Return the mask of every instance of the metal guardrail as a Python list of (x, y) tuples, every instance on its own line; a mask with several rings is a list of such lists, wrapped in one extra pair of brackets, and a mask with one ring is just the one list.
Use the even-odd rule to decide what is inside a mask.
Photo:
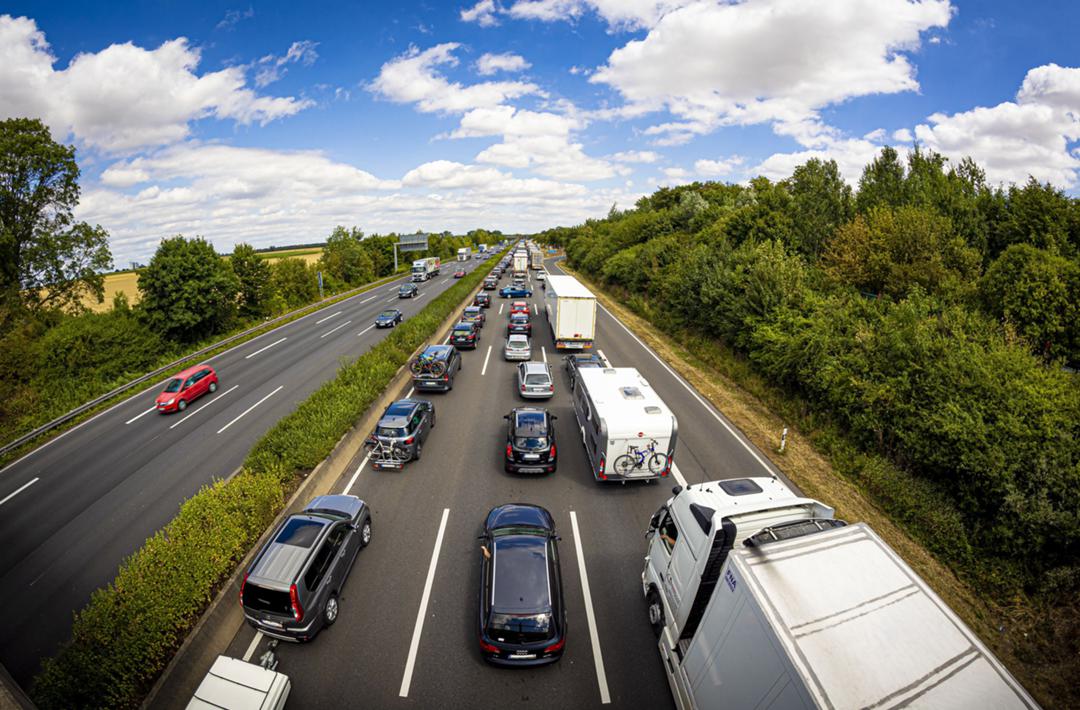
[(314, 312), (325, 306), (345, 300), (353, 296), (376, 288), (401, 276), (399, 273), (370, 284), (366, 284), (355, 289), (294, 310), (224, 339), (172, 362), (81, 405), (72, 410), (0, 447), (0, 456), (63, 424), (106, 401), (139, 385), (155, 379), (164, 373), (171, 371), (180, 364), (243, 338), (277, 323), (290, 319), (307, 310)]

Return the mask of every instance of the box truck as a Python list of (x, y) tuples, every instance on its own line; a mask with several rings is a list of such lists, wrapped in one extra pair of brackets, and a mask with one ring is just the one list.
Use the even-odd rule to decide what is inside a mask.
[(544, 305), (547, 318), (556, 348), (562, 350), (579, 350), (591, 348), (595, 337), (596, 309), (596, 298), (589, 290), (572, 276), (547, 274), (544, 295)]
[(441, 263), (439, 257), (430, 257), (413, 261), (412, 266), (412, 276), (411, 280), (415, 282), (422, 282), (439, 275)]
[(487, 245), (483, 243), (479, 244), (478, 245), (478, 252), (482, 254), (487, 252)]
[(676, 417), (640, 373), (635, 368), (580, 368), (577, 373), (572, 398), (575, 414), (592, 473), (596, 481), (612, 481), (649, 480), (667, 477), (670, 473), (677, 440), (678, 427)]
[(650, 519), (642, 583), (649, 621), (658, 637), (658, 648), (676, 706), (681, 709), (754, 708), (777, 710), (820, 708), (1038, 708), (1035, 702), (975, 635), (893, 550), (865, 524), (848, 525), (834, 518), (833, 509), (817, 501), (797, 496), (776, 477), (712, 481), (673, 489), (674, 495)]
[(535, 270), (543, 269), (543, 255), (541, 251), (537, 250), (532, 250), (529, 255), (530, 261), (530, 267)]
[(471, 250), (467, 247), (462, 247), (457, 250), (457, 261), (466, 261), (470, 260), (471, 256)]
[(514, 252), (512, 266), (512, 272), (520, 272), (524, 274), (528, 268), (528, 253), (523, 249)]

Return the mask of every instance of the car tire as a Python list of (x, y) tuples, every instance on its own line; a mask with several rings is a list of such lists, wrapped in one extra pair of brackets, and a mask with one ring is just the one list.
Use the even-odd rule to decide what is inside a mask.
[(215, 393), (218, 388), (218, 386), (217, 382), (211, 382), (208, 387), (208, 391), (211, 393)]
[(654, 635), (659, 638), (663, 631), (665, 624), (663, 606), (662, 601), (655, 587), (651, 587), (646, 598), (648, 619)]
[(422, 452), (422, 443), (419, 441), (417, 441), (415, 450), (414, 451), (413, 460), (418, 462), (421, 458)]
[(370, 542), (372, 534), (372, 525), (370, 517), (366, 517), (361, 526), (360, 531), (360, 547), (363, 548), (367, 546)]
[(324, 626), (329, 627), (335, 623), (338, 617), (340, 609), (337, 593), (331, 593), (326, 602), (323, 609), (323, 616)]
[(185, 400), (181, 399), (177, 404), (177, 410), (179, 411), (183, 411), (185, 410), (187, 406), (187, 402)]
[(430, 427), (431, 429), (435, 428), (436, 422), (436, 416), (434, 410), (432, 410), (431, 417), (431, 422)]

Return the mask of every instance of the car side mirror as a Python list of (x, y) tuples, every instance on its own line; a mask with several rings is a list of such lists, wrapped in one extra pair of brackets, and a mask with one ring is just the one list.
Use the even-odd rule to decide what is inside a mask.
[(559, 418), (555, 415), (550, 415), (550, 419), (553, 421), (555, 421)]
[(503, 419), (505, 420), (509, 420), (509, 415), (503, 415)]

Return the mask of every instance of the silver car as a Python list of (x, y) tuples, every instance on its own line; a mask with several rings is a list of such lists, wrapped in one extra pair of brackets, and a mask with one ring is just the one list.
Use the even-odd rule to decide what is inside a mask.
[(528, 337), (522, 334), (511, 334), (507, 340), (504, 349), (504, 358), (509, 361), (518, 360), (522, 360), (526, 361), (531, 360), (531, 344)]
[(520, 363), (517, 369), (517, 377), (518, 391), (521, 397), (531, 399), (546, 399), (554, 396), (554, 381), (551, 369), (547, 363), (534, 361)]

